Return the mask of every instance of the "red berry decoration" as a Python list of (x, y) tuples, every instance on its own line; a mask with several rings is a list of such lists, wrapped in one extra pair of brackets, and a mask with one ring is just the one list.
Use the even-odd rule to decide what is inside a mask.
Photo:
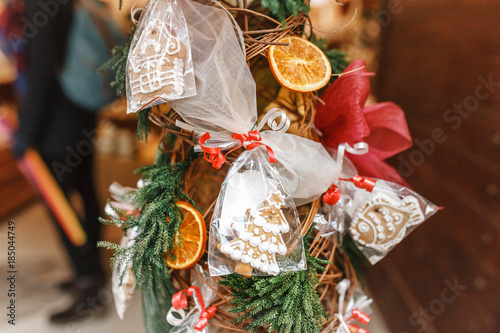
[(330, 205), (334, 205), (339, 201), (341, 196), (341, 192), (339, 188), (335, 185), (333, 185), (324, 193), (323, 197), (323, 201), (327, 204)]

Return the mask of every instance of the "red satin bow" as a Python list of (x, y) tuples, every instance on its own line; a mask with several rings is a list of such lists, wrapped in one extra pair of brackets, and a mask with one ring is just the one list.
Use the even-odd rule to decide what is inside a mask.
[(368, 191), (368, 192), (372, 192), (372, 191), (376, 184), (376, 180), (373, 179), (369, 177), (365, 177), (357, 175), (349, 179), (338, 178), (340, 180), (353, 182), (356, 187), (364, 189)]
[(233, 151), (236, 150), (245, 145), (246, 142), (251, 142), (246, 145), (246, 149), (251, 150), (255, 148), (260, 146), (264, 146), (268, 153), (269, 160), (272, 164), (276, 162), (275, 156), (273, 150), (268, 146), (261, 142), (262, 138), (258, 129), (253, 131), (249, 131), (248, 135), (236, 133), (232, 135), (232, 138), (241, 142), (238, 147), (234, 148), (224, 155), (221, 151), (219, 147), (206, 147), (202, 145), (212, 136), (207, 132), (201, 137), (199, 141), (200, 146), (204, 153), (204, 159), (213, 164), (212, 165), (215, 169), (220, 169), (223, 164), (226, 160), (226, 156)]
[[(326, 104), (318, 103), (315, 119), (315, 127), (322, 132), (322, 141), (326, 146), (337, 148), (339, 144), (347, 142), (352, 145), (360, 141), (364, 141), (369, 144), (369, 153), (362, 155), (348, 154), (349, 159), (354, 163), (360, 174), (383, 179), (406, 185), (406, 183), (394, 168), (385, 163), (384, 160), (411, 147), (412, 142), (403, 111), (396, 104), (388, 102), (365, 106), (370, 90), (370, 85), (367, 71), (363, 68), (350, 74), (346, 74), (336, 80), (320, 97)], [(366, 65), (363, 60), (358, 60), (352, 62), (343, 72), (348, 72)]]
[(187, 307), (188, 303), (187, 296), (192, 296), (196, 297), (199, 305), (203, 309), (199, 319), (194, 328), (198, 331), (202, 331), (208, 324), (208, 320), (214, 317), (216, 312), (217, 308), (213, 306), (205, 310), (205, 306), (201, 291), (198, 287), (192, 286), (190, 288), (182, 290), (173, 295), (172, 300), (172, 306), (177, 310)]

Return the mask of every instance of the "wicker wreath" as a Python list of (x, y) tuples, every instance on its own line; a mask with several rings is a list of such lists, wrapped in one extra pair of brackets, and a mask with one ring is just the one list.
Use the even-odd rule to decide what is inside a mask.
[[(246, 49), (246, 59), (253, 74), (262, 66), (267, 66), (267, 49), (272, 45), (281, 45), (275, 41), (287, 35), (303, 36), (305, 28), (312, 25), (304, 14), (289, 17), (284, 24), (270, 17), (249, 8), (245, 0), (243, 6), (236, 8), (225, 2), (221, 1), (231, 14), (233, 14), (243, 33)], [(351, 286), (346, 299), (347, 303), (357, 283), (357, 278), (349, 257), (331, 240), (313, 233), (313, 239), (309, 242), (311, 255), (332, 262), (319, 277), (320, 282), (316, 288), (325, 309), (332, 320), (324, 323), (322, 332), (335, 332), (339, 322), (335, 316), (338, 306), (338, 295), (335, 287), (344, 278), (351, 280)], [(216, 170), (202, 158), (195, 161), (185, 175), (185, 192), (194, 200), (204, 213), (204, 220), (210, 221), (220, 188), (229, 167), (241, 151), (236, 151), (227, 156), (227, 164), (220, 170)], [(171, 157), (171, 163), (183, 161), (195, 144), (192, 133), (176, 130), (175, 123), (180, 117), (174, 110), (162, 111), (157, 107), (153, 107), (149, 115), (150, 120), (162, 129), (160, 143), (160, 148)], [(295, 94), (296, 103), (276, 98), (263, 89), (257, 89), (258, 98), (275, 102), (286, 111), (297, 129), (296, 134), (316, 141), (320, 140), (310, 126), (314, 119), (318, 97), (316, 93)], [(246, 323), (236, 325), (231, 322), (238, 316), (227, 311), (230, 307), (229, 303), (232, 298), (230, 290), (220, 285), (218, 290), (214, 290), (217, 296), (211, 304), (218, 307), (217, 315), (208, 324), (221, 328), (221, 332), (245, 332), (244, 327)], [(321, 204), (321, 198), (311, 203), (298, 207), (302, 228), (302, 235), (305, 236), (313, 224), (313, 220)], [(189, 288), (191, 274), (196, 274), (202, 281), (203, 279), (193, 268), (184, 270), (171, 270), (173, 284), (181, 289)], [(172, 148), (164, 148), (170, 146), (164, 142), (173, 134), (178, 137)], [(213, 5), (213, 0), (198, 0), (202, 4)], [(206, 263), (199, 263), (207, 269)], [(267, 332), (263, 328), (260, 332)]]

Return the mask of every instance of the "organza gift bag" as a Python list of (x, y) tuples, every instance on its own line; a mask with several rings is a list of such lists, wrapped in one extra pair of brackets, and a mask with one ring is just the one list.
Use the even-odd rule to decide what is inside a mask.
[(297, 211), (292, 197), (288, 194), (283, 186), (281, 178), (276, 169), (270, 162), (264, 149), (260, 147), (241, 154), (230, 169), (223, 183), (214, 211), (210, 227), (209, 252), (208, 262), (211, 276), (230, 274), (236, 272), (245, 276), (258, 275), (276, 275), (284, 272), (306, 270), (306, 263), (299, 219)]
[(373, 265), (383, 258), (413, 230), (438, 211), (438, 207), (417, 193), (401, 185), (379, 179), (374, 179), (355, 176), (349, 181), (340, 180), (339, 185), (343, 195), (349, 195), (352, 199), (345, 209), (350, 220), (348, 231), (356, 245), (370, 262)]
[[(288, 126), (278, 128), (272, 125), (278, 123), (271, 118), (267, 123), (272, 130), (261, 131), (265, 122), (257, 125), (257, 110), (255, 82), (246, 62), (245, 53), (241, 30), (232, 21), (231, 16), (218, 6), (203, 5), (193, 1), (177, 0), (185, 15), (191, 40), (191, 47), (196, 80), (196, 95), (171, 101), (169, 105), (178, 113), (187, 124), (178, 122), (178, 126), (194, 131), (200, 136), (208, 132), (212, 138), (204, 144), (224, 150), (238, 146), (247, 146), (251, 141), (243, 142), (232, 137), (235, 133), (247, 136), (250, 131), (257, 129), (260, 135), (260, 143), (264, 144), (272, 150), (276, 159), (276, 167), (281, 176), (284, 188), (294, 199), (297, 205), (305, 204), (314, 200), (322, 193), (337, 179), (340, 173), (340, 168), (320, 143), (297, 136), (285, 133)], [(287, 124), (282, 119), (279, 124)]]
[(194, 95), (196, 92), (189, 34), (183, 11), (176, 0), (150, 0), (146, 6), (132, 40), (127, 61), (127, 113), (131, 113), (176, 99)]

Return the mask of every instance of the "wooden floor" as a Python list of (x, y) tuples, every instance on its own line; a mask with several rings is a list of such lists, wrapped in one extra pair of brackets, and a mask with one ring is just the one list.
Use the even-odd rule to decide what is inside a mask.
[[(404, 109), (415, 144), (411, 149), (390, 161), (402, 172), (417, 191), (445, 209), (437, 214), (408, 237), (382, 261), (369, 270), (368, 282), (380, 305), (392, 332), (469, 332), (500, 333), (500, 65), (500, 1), (448, 0), (420, 0), (416, 1), (401, 1), (391, 15), (381, 16), (383, 25), (380, 67), (376, 81), (379, 101), (393, 100)], [(432, 140), (434, 131), (442, 131), (439, 142)]]

